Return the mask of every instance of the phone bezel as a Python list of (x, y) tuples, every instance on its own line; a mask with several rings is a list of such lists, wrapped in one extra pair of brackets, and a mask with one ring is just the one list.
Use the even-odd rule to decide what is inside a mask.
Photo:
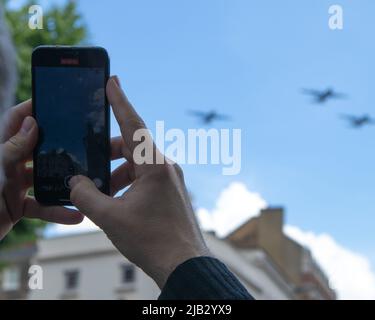
[[(58, 46), (40, 46), (35, 48), (32, 54), (32, 112), (33, 116), (37, 121), (38, 117), (35, 106), (37, 102), (35, 91), (36, 86), (35, 79), (35, 67), (59, 67), (63, 68), (67, 67), (71, 68), (80, 67), (104, 68), (105, 72), (103, 87), (105, 88), (110, 74), (110, 61), (107, 51), (101, 47)], [(72, 206), (71, 200), (65, 199), (60, 199), (57, 195), (52, 192), (41, 192), (39, 188), (40, 184), (38, 180), (37, 161), (38, 155), (34, 149), (33, 155), (34, 197), (40, 203), (50, 206)], [(106, 161), (105, 174), (106, 178), (102, 190), (106, 194), (110, 194), (110, 111), (107, 97), (105, 95), (105, 123), (107, 136), (106, 150), (107, 148), (108, 161)], [(78, 59), (79, 63), (72, 65), (61, 64), (61, 58), (67, 58)]]

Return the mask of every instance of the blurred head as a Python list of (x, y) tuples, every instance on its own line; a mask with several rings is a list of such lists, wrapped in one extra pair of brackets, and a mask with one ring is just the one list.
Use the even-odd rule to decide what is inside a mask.
[[(15, 92), (17, 79), (16, 60), (16, 54), (10, 38), (9, 32), (6, 25), (4, 18), (4, 14), (2, 4), (0, 1), (0, 138), (1, 140), (4, 117), (5, 110), (10, 107), (13, 103)], [(2, 186), (3, 176), (3, 172), (1, 162), (0, 164), (0, 191)], [(0, 151), (1, 154), (1, 148)]]
[(2, 119), (5, 110), (10, 107), (13, 103), (16, 86), (16, 54), (11, 42), (9, 32), (4, 19), (4, 14), (2, 6), (0, 2), (0, 118)]

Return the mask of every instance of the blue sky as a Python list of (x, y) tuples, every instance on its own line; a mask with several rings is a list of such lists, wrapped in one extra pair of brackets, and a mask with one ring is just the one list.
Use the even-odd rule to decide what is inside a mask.
[[(90, 32), (90, 44), (104, 46), (110, 54), (113, 74), (119, 74), (128, 96), (152, 130), (156, 120), (165, 120), (167, 128), (193, 129), (199, 125), (195, 119), (185, 114), (188, 109), (217, 110), (234, 118), (230, 123), (216, 123), (217, 127), (242, 128), (242, 170), (239, 176), (222, 176), (219, 166), (185, 166), (186, 181), (198, 207), (212, 208), (220, 192), (233, 181), (244, 182), (250, 190), (258, 192), (272, 205), (285, 206), (287, 223), (319, 233), (327, 232), (343, 245), (367, 256), (375, 265), (375, 235), (373, 231), (375, 220), (373, 203), (375, 174), (374, 166), (375, 154), (374, 143), (375, 127), (354, 131), (338, 118), (339, 113), (375, 114), (375, 73), (373, 32), (375, 28), (375, 2), (371, 0), (351, 1), (249, 0), (131, 1), (100, 1), (80, 0), (79, 6)], [(348, 94), (350, 99), (333, 101), (324, 106), (315, 105), (299, 92), (302, 87), (324, 89), (329, 86)], [(328, 28), (328, 7), (333, 4), (341, 4), (344, 10), (344, 31), (333, 31)], [(118, 135), (118, 127), (113, 124), (112, 135)]]
[[(374, 143), (375, 127), (353, 132), (338, 117), (339, 113), (375, 113), (375, 72), (374, 68), (375, 46), (372, 40), (375, 23), (375, 3), (371, 1), (337, 1), (344, 7), (344, 31), (333, 31), (328, 28), (328, 9), (333, 1), (217, 1), (109, 1), (104, 2), (86, 0), (78, 2), (89, 28), (91, 43), (106, 47), (111, 55), (112, 72), (119, 75), (130, 99), (152, 129), (156, 120), (165, 120), (167, 128), (194, 128), (198, 125), (195, 119), (185, 115), (188, 109), (217, 110), (231, 115), (233, 120), (229, 125), (243, 130), (242, 171), (238, 177), (223, 177), (219, 166), (185, 166), (186, 180), (198, 206), (212, 208), (221, 190), (234, 180), (243, 182), (252, 190), (260, 193), (269, 204), (286, 206), (287, 222), (315, 232), (328, 232), (341, 243), (368, 256), (375, 262), (375, 235), (372, 231), (375, 223), (373, 202), (375, 174), (374, 166), (375, 154)], [(301, 87), (323, 88), (331, 86), (349, 94), (351, 99), (331, 102), (324, 106), (311, 105), (309, 98), (298, 93)], [(119, 131), (114, 126), (113, 133)]]

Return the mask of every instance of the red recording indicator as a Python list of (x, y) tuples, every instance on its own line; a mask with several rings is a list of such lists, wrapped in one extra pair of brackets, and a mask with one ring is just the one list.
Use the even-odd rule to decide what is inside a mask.
[(73, 58), (61, 58), (61, 64), (64, 65), (79, 65), (79, 59)]

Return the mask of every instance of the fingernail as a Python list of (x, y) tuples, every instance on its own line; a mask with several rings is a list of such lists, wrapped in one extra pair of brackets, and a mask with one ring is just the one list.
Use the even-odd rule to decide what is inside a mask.
[(20, 131), (22, 134), (27, 135), (31, 130), (34, 126), (34, 121), (32, 117), (26, 117), (23, 122)]
[(117, 75), (113, 76), (113, 79), (117, 85), (121, 88), (121, 84), (119, 79)]
[(72, 190), (77, 184), (79, 180), (78, 176), (73, 176), (68, 182), (69, 185)]

